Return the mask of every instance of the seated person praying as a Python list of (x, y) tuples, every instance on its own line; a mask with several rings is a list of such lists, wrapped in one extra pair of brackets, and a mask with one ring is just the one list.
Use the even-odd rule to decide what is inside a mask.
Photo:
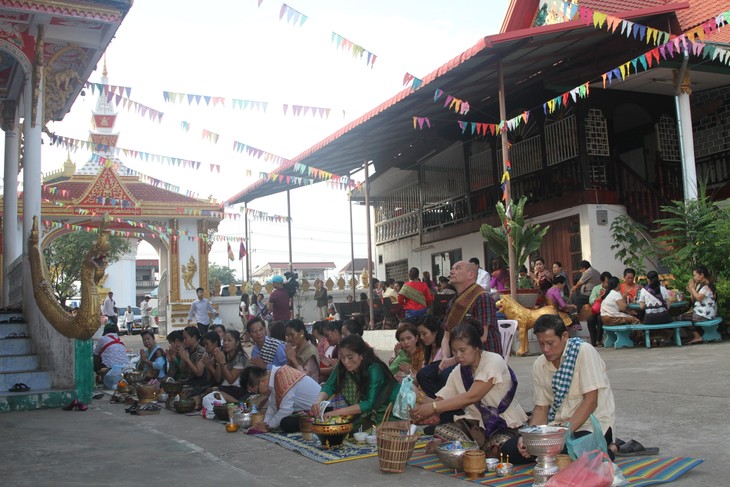
[(261, 318), (253, 318), (247, 322), (246, 329), (254, 344), (251, 356), (250, 363), (259, 367), (270, 369), (273, 364), (279, 366), (287, 364), (287, 360), (284, 342), (280, 340), (267, 336), (266, 326)]

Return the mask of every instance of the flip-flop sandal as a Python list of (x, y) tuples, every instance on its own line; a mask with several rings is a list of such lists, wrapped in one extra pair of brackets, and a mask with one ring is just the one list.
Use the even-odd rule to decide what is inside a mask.
[(105, 394), (102, 392), (97, 392), (92, 395), (92, 399), (98, 400), (104, 398)]
[(622, 444), (623, 446), (626, 442), (620, 439), (615, 439), (614, 444), (617, 448), (621, 447)]
[(648, 456), (657, 455), (659, 452), (659, 448), (654, 447), (646, 448), (638, 442), (632, 439), (620, 446), (618, 451), (616, 454), (617, 457)]
[(15, 383), (12, 388), (9, 389), (9, 392), (26, 392), (30, 390), (30, 387), (23, 383)]

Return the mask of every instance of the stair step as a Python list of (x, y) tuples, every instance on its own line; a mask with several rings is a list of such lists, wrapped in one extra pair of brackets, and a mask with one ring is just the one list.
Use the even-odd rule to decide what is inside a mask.
[(6, 392), (16, 384), (21, 383), (25, 384), (33, 390), (38, 390), (49, 389), (51, 385), (50, 377), (47, 371), (33, 370), (23, 370), (25, 371), (7, 372), (0, 373), (0, 391)]
[(76, 391), (72, 390), (56, 390), (48, 388), (42, 389), (35, 389), (27, 392), (21, 393), (0, 392), (0, 412), (40, 409), (43, 408), (59, 408), (65, 406), (76, 397)]
[(29, 336), (29, 330), (27, 324), (18, 322), (13, 322), (11, 323), (0, 323), (0, 338), (5, 338), (9, 335), (13, 333), (17, 335), (23, 333), (27, 336)]
[(22, 354), (24, 355), (12, 355), (0, 356), (0, 373), (4, 373), (20, 371), (27, 371), (36, 370), (39, 366), (37, 355)]
[(13, 320), (19, 320), (20, 322), (24, 322), (24, 318), (21, 312), (15, 311), (0, 311), (0, 322)]
[(0, 356), (24, 355), (28, 355), (32, 353), (32, 344), (30, 338), (18, 338), (16, 339), (8, 339), (0, 340)]

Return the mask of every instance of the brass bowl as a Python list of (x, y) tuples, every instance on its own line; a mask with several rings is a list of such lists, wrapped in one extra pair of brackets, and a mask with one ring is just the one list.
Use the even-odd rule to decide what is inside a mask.
[(184, 384), (182, 382), (172, 381), (162, 382), (161, 385), (162, 389), (167, 393), (171, 395), (179, 394), (182, 390)]
[(321, 444), (324, 449), (340, 446), (348, 435), (352, 430), (353, 426), (352, 422), (340, 424), (319, 424), (315, 421), (313, 424), (313, 432), (319, 437)]
[(140, 371), (128, 371), (123, 373), (124, 379), (129, 383), (137, 383), (142, 381), (143, 379), (143, 373)]
[(239, 428), (239, 425), (235, 423), (228, 423), (225, 425), (227, 433), (228, 432), (237, 432)]
[(131, 384), (126, 385), (128, 386), (121, 387), (117, 386), (117, 391), (123, 394), (134, 394), (136, 391), (135, 385)]
[(184, 414), (189, 413), (195, 410), (195, 401), (191, 399), (181, 399), (177, 401), (174, 401), (173, 406), (177, 413)]
[(159, 389), (159, 384), (155, 384), (149, 385), (138, 384), (136, 387), (136, 392), (140, 403), (156, 402)]

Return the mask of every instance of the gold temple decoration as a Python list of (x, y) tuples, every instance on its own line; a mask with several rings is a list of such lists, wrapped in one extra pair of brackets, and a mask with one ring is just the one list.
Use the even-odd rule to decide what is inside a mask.
[(195, 290), (196, 288), (193, 282), (193, 278), (196, 273), (198, 269), (194, 256), (191, 255), (189, 260), (187, 266), (181, 266), (181, 273), (183, 278), (183, 282), (186, 290)]
[(338, 289), (340, 290), (344, 290), (346, 282), (343, 277), (340, 277), (337, 282)]
[(228, 287), (229, 292), (229, 296), (237, 296), (237, 294), (238, 288), (235, 283), (230, 283)]
[(357, 278), (353, 277), (349, 280), (349, 282), (351, 289), (356, 289), (358, 286), (358, 282)]
[(253, 290), (256, 295), (260, 294), (262, 287), (262, 286), (259, 282), (255, 282), (253, 286)]
[(325, 286), (330, 293), (333, 289), (335, 284), (331, 277), (330, 278), (329, 277), (325, 283)]
[(309, 280), (303, 279), (301, 285), (302, 283), (302, 288), (305, 292), (309, 290), (310, 286)]
[(216, 277), (213, 283), (212, 296), (220, 296), (221, 290), (221, 283), (218, 277)]
[(29, 258), (34, 296), (40, 310), (51, 325), (65, 337), (85, 340), (91, 338), (98, 329), (100, 324), (99, 318), (100, 298), (97, 289), (98, 282), (105, 275), (106, 263), (105, 258), (110, 249), (109, 234), (104, 221), (100, 226), (98, 239), (86, 254), (82, 262), (80, 282), (80, 305), (74, 316), (61, 306), (53, 291), (46, 264), (39, 243), (38, 218), (34, 216), (33, 225), (29, 239)]
[(566, 326), (571, 324), (571, 319), (567, 314), (560, 312), (556, 312), (555, 308), (551, 306), (547, 306), (537, 309), (530, 309), (526, 308), (508, 295), (502, 295), (500, 299), (496, 304), (497, 308), (503, 312), (508, 319), (518, 321), (519, 340), (520, 346), (516, 354), (522, 356), (528, 353), (528, 330), (533, 328), (536, 320), (543, 315), (553, 315), (558, 314), (564, 322)]
[(363, 269), (361, 276), (361, 280), (363, 288), (364, 287), (368, 287), (369, 281), (369, 276), (367, 270), (368, 269)]
[(267, 283), (265, 286), (265, 288), (267, 292), (267, 294), (271, 294), (274, 288), (272, 284), (271, 283)]

